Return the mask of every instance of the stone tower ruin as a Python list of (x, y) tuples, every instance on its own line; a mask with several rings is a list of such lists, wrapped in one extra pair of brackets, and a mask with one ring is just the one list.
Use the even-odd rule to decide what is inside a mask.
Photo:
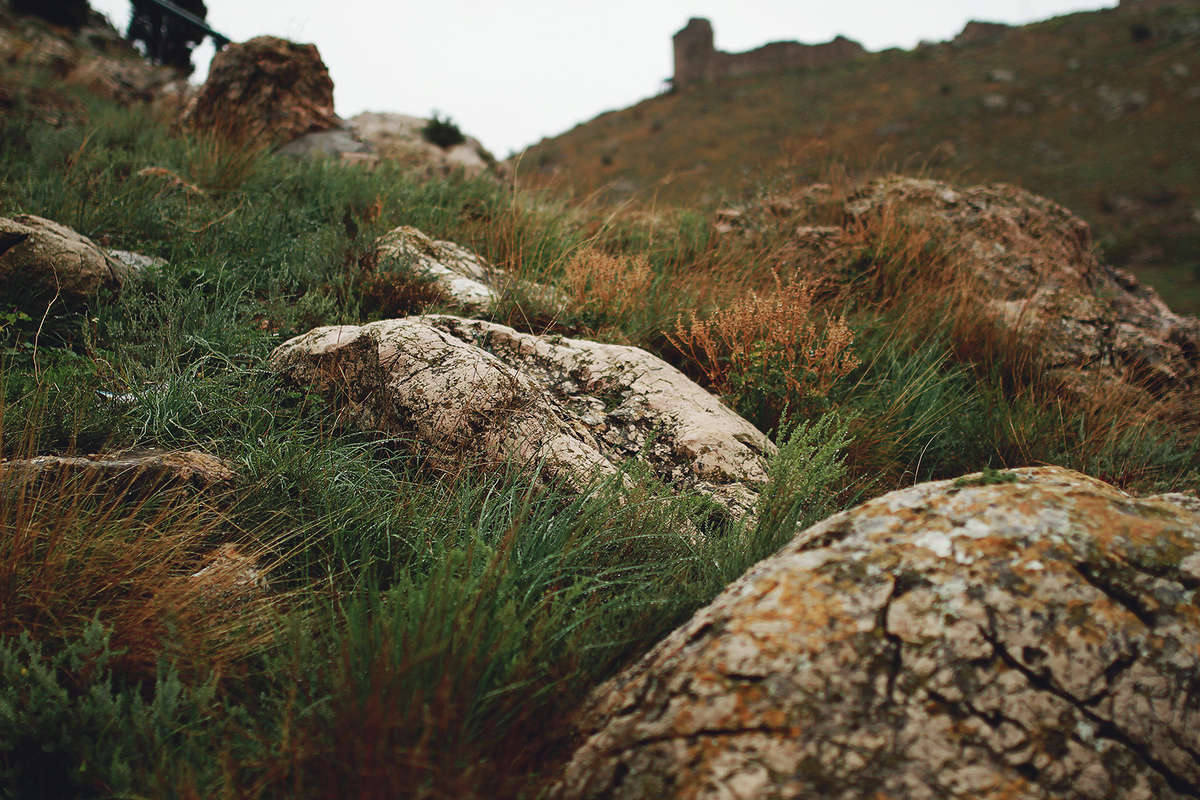
[(744, 53), (726, 53), (715, 49), (713, 28), (709, 20), (702, 18), (691, 18), (685, 27), (674, 35), (674, 87), (681, 87), (695, 83), (742, 75), (774, 72), (852, 60), (866, 54), (865, 49), (858, 43), (840, 36), (825, 44), (807, 45), (792, 41), (774, 42)]

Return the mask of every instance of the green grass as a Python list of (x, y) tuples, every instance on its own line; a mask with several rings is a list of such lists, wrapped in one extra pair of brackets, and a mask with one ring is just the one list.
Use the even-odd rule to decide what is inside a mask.
[[(429, 469), (409, 442), (349, 429), (330, 416), (323, 398), (278, 384), (263, 365), (282, 340), (321, 324), (362, 322), (386, 311), (371, 301), (366, 256), (375, 237), (401, 224), (462, 244), (524, 277), (569, 287), (573, 260), (589, 252), (644, 266), (641, 303), (580, 298), (565, 313), (514, 297), (494, 317), (529, 331), (591, 336), (644, 346), (703, 380), (705, 373), (670, 342), (681, 314), (709, 318), (755, 291), (770, 292), (791, 221), (746, 237), (720, 237), (696, 210), (659, 208), (650, 216), (624, 216), (476, 181), (419, 181), (391, 164), (369, 171), (232, 150), (216, 139), (178, 134), (141, 108), (114, 108), (46, 80), (43, 94), (71, 104), (80, 122), (47, 121), (26, 92), (0, 121), (0, 213), (45, 215), (109, 245), (166, 259), (113, 299), (84, 310), (26, 313), (8, 296), (0, 307), (0, 450), (6, 458), (136, 447), (200, 448), (235, 464), (240, 479), (231, 489), (130, 497), (72, 480), (0, 496), (0, 797), (536, 797), (565, 754), (567, 724), (584, 696), (802, 528), (856, 501), (912, 482), (1037, 463), (1062, 463), (1138, 491), (1196, 487), (1200, 457), (1193, 442), (1150, 416), (1066, 405), (1021, 359), (955, 340), (955, 332), (912, 323), (912, 308), (885, 304), (880, 286), (814, 301), (813, 313), (847, 317), (860, 363), (819, 398), (791, 395), (786, 378), (762, 370), (780, 449), (753, 521), (729, 521), (703, 497), (678, 493), (635, 466), (582, 496), (534, 483), (508, 468), (448, 475)], [(272, 588), (267, 598), (232, 608), (214, 601), (188, 578), (223, 543), (258, 560)], [(945, 275), (895, 242), (870, 242), (862, 264), (909, 288)]]

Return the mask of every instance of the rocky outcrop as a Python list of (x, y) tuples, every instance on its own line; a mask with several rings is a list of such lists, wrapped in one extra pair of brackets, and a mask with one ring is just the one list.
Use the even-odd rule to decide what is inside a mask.
[(975, 475), (896, 491), (810, 527), (775, 556), (760, 563), (636, 664), (598, 690), (579, 719), (583, 738), (554, 796), (566, 798), (858, 798), (1002, 800), (1045, 798), (1157, 800), (1200, 796), (1200, 628), (1195, 607), (1200, 581), (1200, 516), (1167, 498), (1138, 500), (1084, 475), (1052, 467)]
[(174, 70), (149, 64), (112, 26), (104, 16), (89, 9), (86, 23), (77, 30), (51, 26), (34, 17), (14, 17), (0, 4), (0, 61), (23, 69), (48, 71), (67, 82), (83, 86), (95, 93), (122, 103), (155, 103), (161, 101), (179, 102), (187, 90), (187, 82)]
[(775, 449), (764, 435), (670, 365), (640, 349), (558, 337), (539, 337), (490, 322), (434, 315), (381, 321), (367, 325), (319, 328), (281, 344), (270, 357), (269, 367), (293, 383), (314, 389), (333, 399), (340, 411), (363, 428), (391, 434), (414, 434), (432, 466), (457, 471), (467, 464), (500, 464), (508, 460), (559, 484), (581, 489), (595, 478), (615, 472), (626, 459), (642, 459), (669, 485), (705, 492), (739, 516), (753, 506), (757, 488), (766, 478), (766, 459)]
[(134, 271), (124, 263), (110, 257), (89, 239), (58, 223), (32, 215), (23, 214), (10, 218), (0, 218), (0, 284), (30, 313), (44, 314), (48, 304), (62, 304), (68, 307), (80, 307), (98, 298), (103, 291), (117, 291)]
[(381, 157), (404, 164), (431, 177), (445, 177), (460, 171), (467, 177), (486, 175), (503, 178), (503, 171), (493, 155), (474, 137), (467, 136), (462, 143), (442, 148), (423, 139), (422, 131), (431, 120), (392, 113), (364, 112), (347, 121), (358, 137), (369, 144)]
[(276, 37), (260, 36), (241, 44), (231, 44), (214, 57), (204, 85), (185, 111), (182, 120), (185, 126), (198, 131), (216, 131), (233, 140), (275, 146), (281, 145), (308, 133), (338, 129), (342, 123), (334, 113), (333, 83), (315, 45), (293, 43)]
[(1080, 382), (1084, 374), (1159, 391), (1191, 385), (1200, 369), (1200, 320), (1174, 315), (1151, 287), (1141, 285), (1133, 276), (1102, 263), (1094, 252), (1089, 225), (1060, 205), (1016, 187), (1000, 184), (959, 189), (942, 182), (891, 176), (873, 182), (847, 200), (844, 208), (852, 226), (866, 227), (885, 220), (892, 225), (931, 228), (968, 281), (970, 290), (980, 301), (981, 312), (1001, 327), (1017, 333), (1035, 346), (1043, 369), (1058, 370), (1067, 382)]

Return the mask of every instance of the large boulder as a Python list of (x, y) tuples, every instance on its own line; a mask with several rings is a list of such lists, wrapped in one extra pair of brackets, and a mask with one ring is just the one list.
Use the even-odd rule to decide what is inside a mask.
[(1139, 500), (1079, 473), (1051, 467), (982, 474), (898, 490), (822, 522), (758, 565), (635, 665), (596, 691), (579, 719), (583, 738), (554, 796), (566, 798), (812, 798), (1014, 800), (1056, 798), (1154, 800), (1200, 796), (1200, 613), (1200, 516), (1169, 497)]
[(1037, 341), (1045, 368), (1105, 371), (1151, 386), (1176, 386), (1190, 382), (1200, 368), (1200, 320), (1174, 315), (1153, 289), (1140, 284), (1133, 276), (1104, 263), (1096, 257), (1088, 224), (1052, 201), (1013, 186), (996, 184), (959, 190), (939, 181), (895, 177), (878, 180), (847, 200), (846, 212), (855, 225), (888, 215), (899, 224), (938, 225), (973, 284), (972, 288), (987, 299), (983, 309), (996, 321)]
[(270, 357), (269, 367), (292, 382), (328, 395), (361, 427), (390, 434), (415, 434), (433, 466), (456, 470), (465, 464), (513, 462), (561, 485), (582, 488), (596, 478), (614, 472), (628, 459), (642, 459), (665, 481), (676, 487), (704, 492), (739, 516), (753, 507), (757, 488), (766, 480), (766, 459), (775, 449), (763, 434), (669, 364), (638, 348), (522, 333), (506, 326), (477, 320), (434, 315), (381, 321), (366, 325), (319, 328), (281, 344)]
[(315, 45), (294, 43), (273, 36), (260, 36), (243, 43), (229, 45), (214, 57), (205, 83), (183, 114), (183, 125), (197, 131), (214, 131), (234, 140), (273, 146), (281, 145), (308, 133), (338, 129), (342, 123), (334, 113), (333, 83)]
[(463, 142), (444, 148), (425, 140), (421, 131), (431, 122), (427, 119), (393, 113), (363, 112), (347, 121), (358, 137), (372, 146), (382, 157), (398, 162), (430, 177), (444, 177), (461, 171), (467, 178), (488, 175), (499, 178), (504, 176), (503, 171), (493, 155), (474, 137), (466, 136)]
[(88, 238), (61, 224), (34, 215), (22, 214), (9, 218), (0, 218), (0, 283), (15, 301), (30, 313), (44, 314), (48, 304), (60, 303), (68, 307), (80, 307), (96, 299), (103, 291), (116, 291), (134, 271), (123, 263), (109, 256)]

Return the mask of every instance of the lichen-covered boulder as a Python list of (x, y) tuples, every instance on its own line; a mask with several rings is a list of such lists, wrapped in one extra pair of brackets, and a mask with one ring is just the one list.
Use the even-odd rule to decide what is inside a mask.
[(1169, 497), (1138, 500), (1082, 474), (1048, 466), (925, 484), (887, 494), (807, 529), (775, 556), (761, 562), (632, 667), (596, 691), (579, 719), (582, 740), (553, 796), (565, 798), (811, 798), (1013, 800), (1053, 798), (1159, 800), (1200, 795), (1200, 516)]
[(184, 112), (182, 120), (184, 125), (194, 130), (219, 133), (233, 140), (278, 146), (311, 132), (339, 129), (342, 123), (334, 112), (333, 83), (315, 45), (294, 43), (273, 36), (260, 36), (240, 44), (232, 44), (215, 55), (206, 82)]
[(960, 189), (940, 181), (894, 176), (874, 181), (847, 199), (844, 210), (852, 228), (883, 224), (898, 230), (905, 226), (931, 229), (956, 262), (979, 300), (980, 311), (994, 323), (1034, 345), (1042, 368), (1058, 371), (1068, 385), (1083, 386), (1090, 377), (1159, 393), (1191, 385), (1200, 371), (1200, 320), (1173, 314), (1152, 288), (1140, 284), (1133, 276), (1101, 262), (1093, 250), (1090, 226), (1063, 206), (1014, 186), (996, 184)]
[(410, 167), (417, 173), (430, 177), (448, 176), (460, 171), (468, 178), (483, 176), (502, 178), (506, 172), (476, 137), (466, 136), (463, 142), (443, 148), (426, 140), (421, 133), (431, 120), (396, 113), (363, 112), (347, 121), (357, 135), (383, 157)]
[(0, 284), (32, 313), (44, 313), (48, 304), (60, 303), (69, 307), (81, 306), (95, 299), (104, 291), (116, 291), (133, 272), (128, 266), (110, 257), (88, 238), (61, 224), (34, 215), (22, 214), (9, 218), (0, 218)]
[(775, 448), (763, 434), (669, 364), (639, 348), (520, 333), (508, 326), (450, 316), (430, 315), (351, 326), (322, 327), (283, 343), (270, 356), (269, 367), (295, 384), (310, 387), (335, 399), (339, 407), (362, 427), (392, 434), (415, 433), (432, 463), (456, 470), (464, 464), (513, 462), (563, 484), (581, 488), (596, 477), (615, 472), (626, 459), (642, 459), (672, 486), (705, 492), (739, 516), (753, 506), (758, 486), (766, 480), (766, 459)]

